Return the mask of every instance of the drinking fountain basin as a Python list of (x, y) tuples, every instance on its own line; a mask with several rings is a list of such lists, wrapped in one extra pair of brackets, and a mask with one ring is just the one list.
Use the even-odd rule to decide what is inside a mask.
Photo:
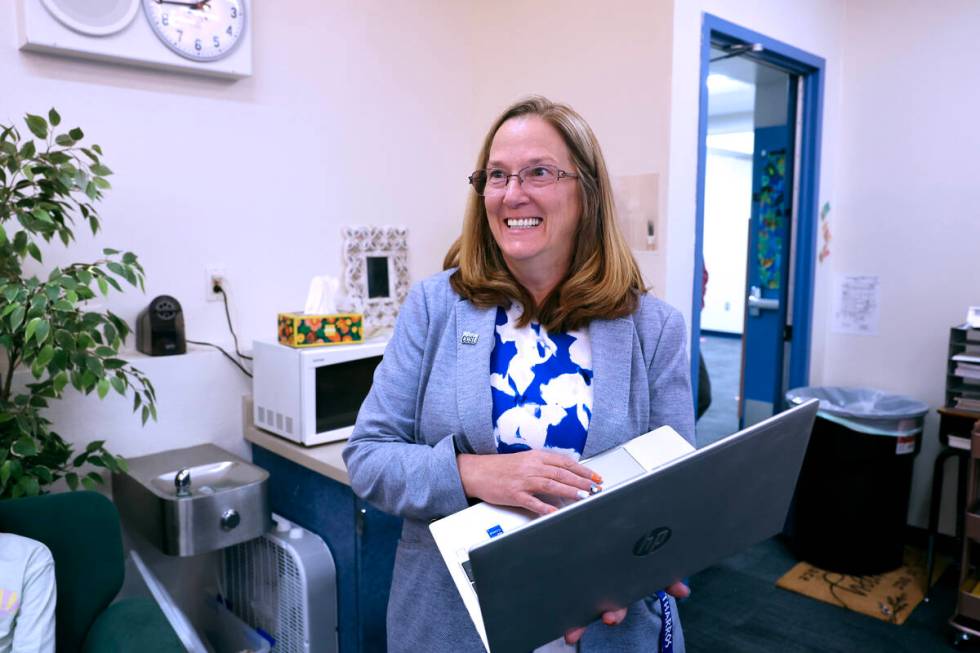
[(128, 459), (128, 471), (112, 475), (113, 497), (126, 527), (144, 536), (167, 555), (188, 556), (216, 550), (255, 538), (273, 527), (267, 494), (268, 472), (214, 445), (206, 444)]

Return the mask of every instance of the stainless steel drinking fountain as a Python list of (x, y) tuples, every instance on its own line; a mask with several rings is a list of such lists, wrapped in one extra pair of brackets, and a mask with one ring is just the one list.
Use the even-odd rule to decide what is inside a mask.
[(128, 529), (141, 534), (167, 555), (188, 556), (216, 550), (258, 537), (273, 526), (267, 493), (268, 472), (214, 445), (205, 444), (183, 449), (171, 450), (127, 460), (129, 471), (112, 474), (113, 498)]

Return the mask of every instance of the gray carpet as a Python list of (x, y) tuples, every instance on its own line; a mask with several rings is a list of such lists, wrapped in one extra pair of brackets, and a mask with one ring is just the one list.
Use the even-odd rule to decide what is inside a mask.
[(697, 446), (702, 447), (738, 430), (738, 419), (737, 415), (741, 357), (741, 339), (708, 335), (703, 335), (700, 344), (701, 352), (711, 381), (712, 397), (711, 405), (696, 425)]
[(692, 595), (679, 606), (688, 653), (789, 653), (830, 652), (853, 653), (938, 652), (950, 650), (947, 621), (955, 608), (956, 569), (949, 568), (933, 590), (930, 601), (919, 604), (901, 627), (777, 588), (774, 582), (797, 562), (780, 537), (758, 545), (690, 578)]
[[(918, 605), (903, 626), (897, 626), (775, 587), (775, 581), (798, 562), (781, 538), (774, 537), (690, 578), (692, 596), (679, 607), (688, 653), (826, 653), (830, 652), (851, 653), (937, 652), (951, 651), (948, 621), (955, 607), (957, 569), (951, 566), (933, 590), (930, 601)], [(700, 448), (738, 430), (737, 412), (741, 358), (741, 339), (704, 335), (701, 340), (701, 350), (712, 384), (712, 404), (697, 424), (697, 443)], [(980, 651), (980, 646), (971, 641), (965, 650)]]

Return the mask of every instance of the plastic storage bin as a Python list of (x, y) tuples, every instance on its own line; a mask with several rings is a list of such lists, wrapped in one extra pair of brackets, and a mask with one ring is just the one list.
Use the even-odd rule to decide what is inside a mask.
[(215, 653), (269, 653), (271, 648), (269, 642), (222, 605), (212, 598), (206, 598), (205, 621), (202, 629), (209, 649)]
[(786, 394), (791, 405), (813, 398), (820, 399), (820, 407), (801, 472), (787, 529), (793, 549), (798, 557), (820, 568), (849, 575), (869, 575), (883, 573), (898, 568), (903, 562), (905, 532), (914, 458), (920, 449), (922, 428), (928, 406), (920, 401), (868, 388), (813, 387), (793, 389)]

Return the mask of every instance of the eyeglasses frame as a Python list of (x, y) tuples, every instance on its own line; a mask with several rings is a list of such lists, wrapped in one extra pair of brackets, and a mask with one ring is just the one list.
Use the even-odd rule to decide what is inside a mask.
[[(571, 173), (549, 164), (532, 164), (521, 169), (516, 173), (506, 175), (504, 184), (500, 187), (505, 193), (511, 177), (516, 177), (521, 187), (523, 188), (524, 180), (522, 173), (532, 168), (539, 167), (547, 167), (554, 168), (557, 172), (556, 178), (554, 184), (555, 185), (563, 178), (570, 178), (577, 179), (580, 175), (576, 173)], [(468, 178), (468, 182), (473, 188), (477, 195), (482, 197), (486, 196), (486, 184), (485, 182), (483, 194), (476, 191), (475, 176), (480, 173), (488, 174), (490, 169), (480, 169), (473, 172)]]

